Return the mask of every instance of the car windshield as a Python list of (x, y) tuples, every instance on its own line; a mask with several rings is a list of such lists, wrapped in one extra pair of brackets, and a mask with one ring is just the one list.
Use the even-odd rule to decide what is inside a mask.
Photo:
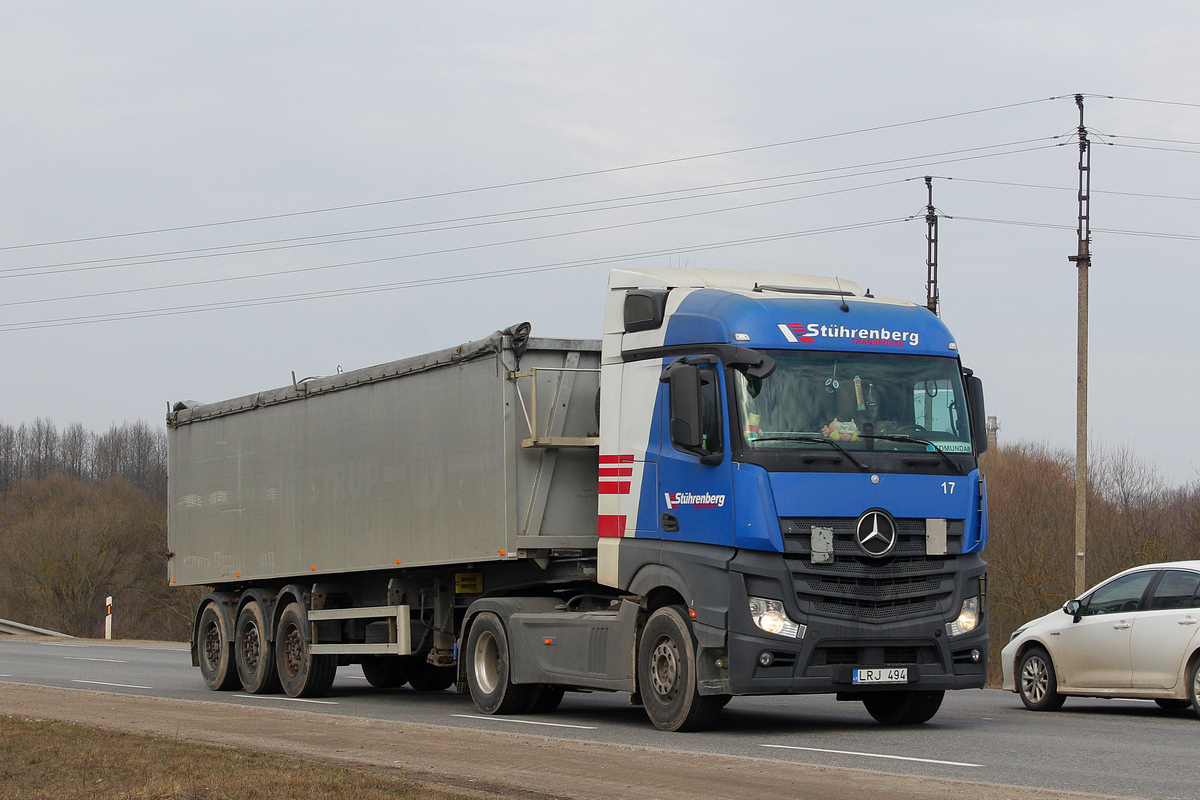
[(740, 415), (744, 447), (752, 452), (800, 449), (830, 448), (830, 442), (847, 451), (906, 451), (938, 449), (943, 453), (971, 453), (972, 449), (963, 384), (958, 362), (955, 358), (885, 353), (858, 353), (810, 351), (768, 351), (778, 364), (774, 372), (763, 380), (735, 373), (735, 393)]

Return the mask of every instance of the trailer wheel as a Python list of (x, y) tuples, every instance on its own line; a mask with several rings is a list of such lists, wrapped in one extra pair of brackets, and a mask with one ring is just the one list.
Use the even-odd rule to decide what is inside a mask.
[(205, 683), (212, 691), (228, 691), (236, 688), (239, 683), (237, 672), (233, 665), (233, 649), (224, 626), (221, 613), (214, 603), (208, 603), (202, 611), (196, 633), (197, 650), (201, 672)]
[(924, 723), (933, 717), (939, 709), (945, 694), (943, 690), (899, 690), (867, 693), (863, 697), (864, 705), (873, 718), (881, 724), (890, 725), (912, 725)]
[(700, 730), (710, 726), (726, 702), (721, 695), (702, 695), (698, 693), (696, 658), (696, 647), (683, 607), (667, 606), (655, 611), (644, 626), (638, 650), (638, 686), (645, 710), (656, 727), (669, 731), (689, 731)]
[(509, 649), (506, 632), (500, 618), (492, 612), (483, 612), (475, 620), (471, 627), (466, 649), (468, 686), (475, 705), (484, 714), (512, 714), (526, 712), (533, 698), (534, 685), (513, 684), (510, 679)]
[(280, 683), (275, 664), (273, 645), (267, 638), (266, 616), (262, 604), (253, 599), (245, 604), (238, 616), (235, 628), (234, 647), (235, 662), (238, 676), (245, 691), (251, 694), (271, 694), (280, 691)]
[(278, 675), (284, 692), (291, 697), (312, 697), (325, 695), (333, 684), (337, 664), (336, 655), (314, 655), (311, 651), (311, 630), (304, 609), (297, 603), (292, 602), (285, 608), (280, 618), (276, 635), (275, 658)]
[(369, 683), (376, 688), (391, 688), (403, 686), (409, 680), (401, 657), (389, 656), (370, 656), (363, 659), (361, 666), (364, 675)]

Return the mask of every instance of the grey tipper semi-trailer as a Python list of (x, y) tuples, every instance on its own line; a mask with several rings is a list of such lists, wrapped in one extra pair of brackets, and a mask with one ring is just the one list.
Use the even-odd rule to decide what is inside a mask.
[(210, 689), (316, 697), (329, 691), (339, 665), (359, 664), (371, 685), (437, 692), (456, 685), (486, 714), (550, 712), (568, 690), (629, 692), (663, 730), (695, 730), (711, 725), (731, 696), (826, 692), (860, 702), (881, 723), (913, 724), (933, 717), (946, 690), (982, 686), (986, 673), (986, 496), (975, 458), (985, 447), (981, 382), (959, 363), (956, 344), (939, 320), (921, 306), (864, 295), (853, 282), (801, 275), (681, 269), (612, 271), (601, 341), (531, 338), (527, 322), (456, 347), (216, 403), (179, 402), (168, 412), (169, 579), (173, 585), (209, 587), (194, 612), (192, 658)]

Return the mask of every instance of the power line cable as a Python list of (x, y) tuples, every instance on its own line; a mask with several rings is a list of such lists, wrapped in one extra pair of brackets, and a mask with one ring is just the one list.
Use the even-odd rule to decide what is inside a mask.
[[(113, 259), (105, 259), (11, 268), (0, 270), (0, 280), (16, 277), (29, 277), (180, 262), (234, 255), (242, 255), (395, 237), (413, 232), (402, 232), (349, 238), (345, 239), (247, 248), (240, 250), (225, 248), (220, 252), (201, 252), (197, 254), (110, 263)], [(725, 209), (702, 212), (545, 235), (472, 246), (434, 251), (420, 255), (442, 254), (467, 249), (523, 243), (672, 220), (712, 213), (719, 213)], [(1012, 150), (939, 160), (925, 164), (897, 166), (832, 177), (827, 179), (841, 179), (866, 176), (930, 166), (1018, 154), (1062, 146), (1062, 142)], [(781, 177), (795, 177), (816, 175), (832, 171), (844, 171), (856, 167), (838, 167)], [(879, 164), (893, 164), (929, 156), (918, 156), (864, 164), (863, 167)], [(1058, 137), (1045, 137), (1029, 141), (1048, 141)], [(791, 184), (776, 184), (765, 188), (780, 188)], [(440, 232), (454, 228), (441, 228), (431, 231), (416, 232)], [(971, 148), (960, 152), (972, 152), (982, 148)], [(988, 149), (1005, 145), (983, 147)], [(732, 190), (722, 194), (736, 193)]]
[(382, 292), (425, 286), (431, 286), (570, 269), (688, 253), (722, 249), (829, 233), (859, 230), (902, 222), (903, 217), (873, 221), (696, 245), (608, 257), (458, 275), (319, 291), (135, 311), (28, 321), (19, 323), (0, 324), (0, 333), (7, 332), (118, 321), (252, 307)]
[[(281, 270), (270, 272), (216, 278), (155, 286), (105, 291), (58, 297), (6, 302), (0, 304), (0, 308), (109, 297), (154, 291), (184, 288), (195, 288), (201, 286), (264, 278), (290, 276), (346, 267), (415, 257), (428, 254), (408, 254), (377, 259)], [(694, 213), (664, 219), (670, 220), (765, 206), (834, 195), (899, 184), (905, 181), (896, 180), (886, 182), (795, 197), (785, 198), (708, 211)], [(652, 221), (665, 221), (660, 219)]]
[(791, 140), (621, 166), (526, 180), (384, 200), (212, 222), (42, 242), (2, 246), (0, 251), (51, 246), (201, 229), (229, 225), (266, 221), (456, 196), (553, 182), (733, 155), (911, 126), (1010, 109), (1064, 98), (1071, 95), (1063, 95), (989, 107), (970, 111), (954, 113)]

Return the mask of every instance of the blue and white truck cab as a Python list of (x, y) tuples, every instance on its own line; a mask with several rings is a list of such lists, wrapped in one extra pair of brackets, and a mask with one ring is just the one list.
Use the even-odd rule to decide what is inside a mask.
[(598, 582), (638, 596), (673, 590), (684, 601), (695, 640), (698, 693), (720, 695), (836, 692), (841, 699), (861, 699), (881, 722), (919, 722), (934, 716), (945, 690), (983, 686), (986, 674), (986, 494), (976, 459), (986, 446), (981, 382), (960, 364), (955, 340), (939, 318), (920, 305), (873, 297), (851, 281), (788, 274), (673, 269), (612, 272), (602, 346)]

